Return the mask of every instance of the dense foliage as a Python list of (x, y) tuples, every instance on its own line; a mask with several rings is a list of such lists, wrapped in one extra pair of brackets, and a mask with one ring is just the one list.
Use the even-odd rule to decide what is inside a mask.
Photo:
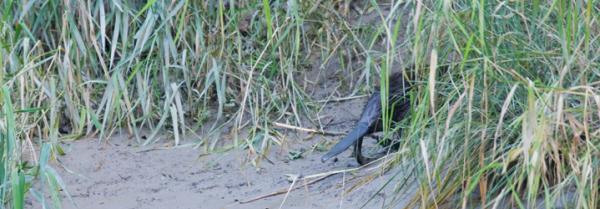
[[(281, 121), (306, 126), (319, 125), (312, 116), (323, 104), (308, 90), (317, 87), (305, 76), (327, 70), (327, 63), (338, 62), (334, 75), (342, 82), (341, 93), (354, 94), (364, 86), (372, 88), (373, 78), (407, 66), (418, 84), (411, 94), (414, 105), (410, 117), (394, 128), (404, 127), (402, 151), (394, 162), (412, 171), (403, 175), (420, 183), (411, 203), (423, 208), (434, 208), (444, 204), (465, 207), (479, 204), (489, 207), (508, 202), (518, 207), (550, 207), (567, 195), (572, 208), (599, 208), (600, 157), (600, 96), (599, 33), (600, 4), (597, 0), (507, 1), (466, 0), (452, 1), (329, 1), (309, 0), (217, 1), (161, 0), (139, 1), (27, 1), (5, 0), (0, 3), (0, 80), (2, 84), (0, 132), (0, 196), (5, 207), (22, 208), (26, 194), (42, 200), (49, 193), (58, 208), (61, 180), (46, 162), (62, 152), (59, 142), (93, 134), (105, 141), (116, 130), (127, 130), (142, 144), (153, 143), (160, 131), (168, 130), (176, 144), (189, 136), (208, 151), (220, 146), (247, 147), (255, 153), (266, 151), (269, 143), (276, 143), (271, 122)], [(222, 143), (217, 135), (221, 126), (233, 126), (234, 139)], [(241, 139), (235, 130), (250, 129), (249, 136)], [(401, 194), (406, 180), (393, 179)], [(42, 190), (30, 188), (36, 181)], [(449, 66), (448, 70), (440, 70), (437, 66)]]

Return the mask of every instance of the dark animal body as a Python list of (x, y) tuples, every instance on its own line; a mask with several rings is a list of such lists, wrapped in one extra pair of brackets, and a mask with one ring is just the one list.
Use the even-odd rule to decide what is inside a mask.
[[(381, 93), (378, 86), (375, 91), (370, 97), (363, 111), (359, 120), (352, 131), (351, 131), (327, 153), (320, 159), (324, 162), (338, 155), (354, 144), (354, 148), (355, 156), (359, 164), (364, 165), (379, 157), (372, 158), (366, 157), (362, 155), (362, 145), (363, 137), (369, 134), (383, 130), (382, 112)], [(388, 103), (391, 111), (391, 120), (397, 122), (403, 119), (408, 112), (410, 105), (407, 93), (411, 86), (409, 82), (405, 80), (403, 75), (401, 72), (397, 72), (390, 75), (389, 80), (389, 92)]]

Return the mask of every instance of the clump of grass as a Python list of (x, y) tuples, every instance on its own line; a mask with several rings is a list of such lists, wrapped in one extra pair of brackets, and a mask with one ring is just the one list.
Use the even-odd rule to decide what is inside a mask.
[[(508, 207), (528, 208), (545, 207), (597, 208), (599, 203), (599, 139), (600, 109), (598, 85), (598, 34), (598, 8), (594, 2), (551, 1), (544, 5), (538, 1), (529, 2), (449, 1), (416, 1), (411, 9), (412, 25), (408, 25), (407, 35), (417, 67), (412, 71), (420, 84), (414, 92), (413, 114), (406, 122), (403, 149), (412, 151), (404, 154), (397, 161), (401, 166), (414, 167), (412, 177), (420, 183), (408, 207), (435, 208), (445, 205), (451, 208), (470, 208), (476, 206), (487, 208)], [(385, 35), (388, 43), (396, 35), (388, 31)], [(447, 70), (440, 70), (438, 62), (451, 67)], [(394, 19), (388, 15), (385, 20)], [(392, 21), (384, 22), (390, 26)]]
[[(34, 109), (24, 109), (16, 111), (12, 104), (11, 93), (5, 85), (1, 92), (2, 116), (0, 123), (0, 157), (0, 180), (2, 183), (2, 189), (0, 189), (0, 199), (6, 206), (17, 209), (21, 209), (25, 207), (25, 198), (30, 191), (37, 199), (42, 200), (44, 199), (43, 195), (48, 194), (53, 198), (50, 202), (56, 208), (60, 208), (61, 203), (60, 198), (60, 191), (66, 188), (53, 168), (48, 165), (48, 161), (50, 157), (51, 147), (50, 143), (42, 143), (40, 153), (39, 160), (36, 156), (30, 140), (19, 140), (21, 132), (17, 130), (17, 118), (26, 120), (28, 117), (18, 117), (17, 114), (38, 111)], [(28, 161), (22, 157), (24, 150), (30, 150), (32, 156), (28, 156), (32, 162)], [(40, 201), (43, 206), (47, 207), (45, 201)], [(34, 188), (34, 184), (41, 185)], [(46, 190), (45, 192), (39, 191), (39, 189)]]

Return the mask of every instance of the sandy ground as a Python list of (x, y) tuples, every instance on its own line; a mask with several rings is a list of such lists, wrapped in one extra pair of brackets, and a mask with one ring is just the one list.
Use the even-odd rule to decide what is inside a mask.
[[(245, 162), (246, 151), (230, 151), (225, 153), (208, 155), (199, 157), (199, 151), (190, 147), (162, 149), (148, 149), (148, 147), (137, 147), (124, 137), (116, 137), (109, 143), (100, 144), (95, 140), (81, 140), (64, 145), (68, 154), (60, 158), (59, 172), (71, 197), (63, 200), (64, 208), (116, 209), (169, 208), (280, 208), (358, 208), (371, 199), (365, 208), (381, 208), (383, 204), (391, 199), (388, 188), (381, 193), (377, 192), (395, 172), (389, 171), (379, 176), (381, 169), (365, 169), (360, 172), (349, 172), (332, 175), (309, 185), (290, 192), (288, 196), (284, 194), (261, 199), (248, 203), (240, 202), (278, 191), (287, 190), (291, 184), (287, 175), (308, 175), (357, 167), (353, 159), (348, 157), (349, 153), (345, 153), (338, 162), (320, 163), (321, 152), (305, 153), (301, 159), (289, 160), (287, 152), (283, 152), (283, 148), (274, 149), (269, 157), (272, 163), (263, 159), (257, 168)], [(372, 181), (365, 185), (360, 184), (368, 173), (378, 176)], [(28, 208), (41, 208), (38, 203), (34, 202)], [(360, 186), (349, 193), (343, 193), (356, 185)], [(301, 181), (296, 184), (305, 183)]]
[[(139, 209), (170, 208), (174, 209), (219, 208), (359, 208), (380, 208), (391, 201), (402, 206), (405, 200), (394, 199), (393, 184), (380, 191), (393, 175), (399, 172), (395, 169), (383, 173), (381, 168), (363, 169), (358, 171), (335, 174), (291, 192), (287, 196), (283, 194), (260, 199), (247, 203), (241, 202), (279, 191), (286, 191), (292, 184), (288, 175), (305, 176), (354, 168), (358, 166), (348, 151), (340, 155), (337, 162), (322, 163), (319, 158), (325, 153), (311, 148), (318, 144), (333, 144), (343, 136), (327, 136), (317, 135), (310, 139), (306, 139), (307, 133), (279, 129), (286, 134), (281, 145), (272, 145), (267, 160), (262, 160), (256, 167), (248, 161), (248, 150), (237, 149), (204, 155), (202, 150), (195, 149), (191, 146), (165, 147), (165, 144), (172, 144), (172, 140), (162, 141), (142, 148), (134, 139), (128, 139), (125, 134), (119, 134), (107, 141), (100, 142), (96, 139), (84, 139), (63, 144), (66, 155), (60, 156), (53, 164), (67, 188), (70, 198), (65, 195), (63, 199), (63, 208), (68, 209), (78, 208), (87, 209)], [(318, 116), (328, 121), (327, 130), (332, 131), (345, 132), (351, 128), (359, 116), (366, 97), (341, 102), (337, 102), (326, 105)], [(306, 150), (299, 159), (291, 160), (288, 153), (300, 150)], [(42, 208), (38, 201), (30, 199), (26, 208)], [(315, 178), (299, 181), (295, 185), (311, 182)], [(182, 142), (192, 144), (193, 140)], [(232, 142), (225, 138), (220, 140)]]

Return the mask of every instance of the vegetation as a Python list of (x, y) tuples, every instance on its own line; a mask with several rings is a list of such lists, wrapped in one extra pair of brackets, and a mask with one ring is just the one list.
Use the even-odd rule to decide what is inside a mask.
[[(168, 130), (175, 144), (191, 138), (207, 151), (225, 147), (246, 147), (258, 158), (267, 151), (270, 145), (279, 143), (273, 121), (322, 128), (314, 116), (323, 104), (307, 90), (317, 85), (306, 79), (307, 74), (325, 72), (328, 62), (340, 63), (334, 74), (343, 84), (339, 90), (345, 96), (364, 93), (372, 88), (375, 78), (406, 67), (418, 85), (411, 93), (413, 103), (411, 115), (400, 124), (388, 124), (388, 132), (404, 127), (401, 150), (393, 162), (412, 171), (389, 181), (398, 187), (398, 197), (405, 195), (402, 189), (410, 186), (405, 179), (416, 179), (420, 183), (409, 207), (436, 208), (445, 204), (466, 208), (478, 205), (490, 208), (507, 203), (519, 208), (551, 207), (564, 196), (569, 196), (569, 208), (600, 208), (600, 90), (599, 37), (600, 4), (597, 0), (507, 1), (466, 0), (448, 1), (322, 1), (318, 0), (208, 1), (67, 1), (5, 0), (0, 3), (0, 80), (2, 84), (0, 131), (0, 197), (5, 207), (22, 208), (27, 194), (42, 200), (49, 191), (54, 207), (59, 208), (60, 179), (46, 162), (62, 152), (59, 142), (94, 135), (105, 141), (117, 130), (127, 130), (143, 145), (155, 142), (160, 131)], [(218, 137), (222, 126), (232, 126), (234, 139), (225, 141)], [(32, 184), (41, 184), (46, 192), (33, 189)], [(241, 137), (241, 129), (248, 130), (248, 137)], [(381, 79), (384, 91), (389, 80)]]

